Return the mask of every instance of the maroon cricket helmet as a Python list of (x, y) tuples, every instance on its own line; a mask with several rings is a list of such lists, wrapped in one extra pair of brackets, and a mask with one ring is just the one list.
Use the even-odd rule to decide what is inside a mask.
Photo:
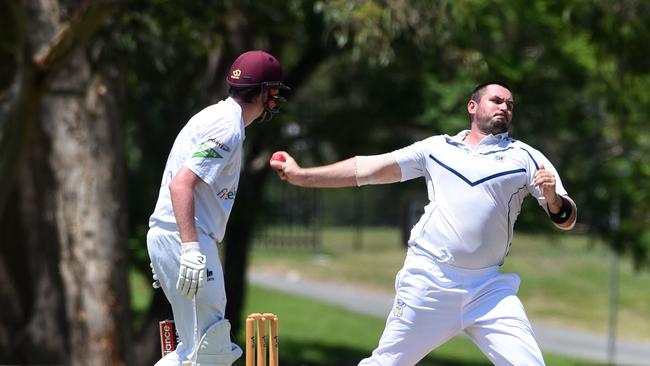
[(235, 60), (230, 68), (226, 81), (230, 86), (237, 87), (263, 86), (272, 88), (290, 89), (282, 83), (283, 75), (282, 67), (280, 63), (275, 57), (268, 53), (260, 50), (255, 50), (243, 53)]

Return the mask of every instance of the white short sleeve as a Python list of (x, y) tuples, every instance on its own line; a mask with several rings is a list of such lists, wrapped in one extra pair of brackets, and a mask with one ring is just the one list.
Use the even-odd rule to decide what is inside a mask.
[(424, 176), (426, 171), (426, 161), (429, 149), (426, 147), (432, 143), (436, 136), (420, 141), (416, 142), (406, 147), (391, 152), (391, 154), (400, 167), (401, 171), (401, 182)]
[(209, 125), (209, 128), (199, 133), (199, 141), (194, 150), (183, 164), (208, 184), (213, 184), (219, 176), (221, 172), (228, 163), (238, 142), (239, 137), (227, 125), (214, 123)]

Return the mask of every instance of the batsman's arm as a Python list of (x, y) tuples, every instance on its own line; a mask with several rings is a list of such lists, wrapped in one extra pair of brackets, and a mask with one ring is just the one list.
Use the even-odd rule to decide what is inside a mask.
[(169, 187), (173, 209), (179, 231), (180, 237), (182, 243), (198, 241), (197, 231), (194, 218), (195, 214), (194, 188), (202, 179), (187, 167), (183, 166), (174, 177), (170, 183)]
[(367, 156), (358, 156), (331, 164), (317, 167), (301, 168), (290, 155), (285, 152), (281, 152), (284, 156), (285, 161), (271, 159), (270, 164), (273, 170), (277, 172), (281, 179), (285, 180), (294, 185), (312, 188), (333, 188), (359, 186), (366, 184), (381, 184), (398, 182), (401, 178), (401, 169), (390, 154)]

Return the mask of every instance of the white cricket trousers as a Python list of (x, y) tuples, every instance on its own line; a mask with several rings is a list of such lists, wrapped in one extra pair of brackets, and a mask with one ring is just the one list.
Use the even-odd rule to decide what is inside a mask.
[(520, 280), (516, 274), (500, 274), (498, 266), (477, 270), (469, 270), (444, 264), (416, 255), (413, 250), (409, 250), (404, 266), (396, 276), (396, 295), (393, 309), (387, 319), (386, 326), (378, 345), (370, 357), (361, 361), (359, 365), (387, 366), (392, 365), (414, 365), (433, 350), (463, 331), (495, 365), (544, 366), (542, 354), (535, 340), (533, 331), (522, 304), (517, 296)]
[[(224, 318), (226, 303), (226, 299), (222, 267), (216, 242), (206, 235), (199, 234), (200, 251), (206, 256), (207, 282), (200, 292), (196, 299), (196, 310), (193, 300), (185, 297), (176, 290), (176, 286), (180, 266), (181, 244), (178, 232), (157, 227), (151, 227), (147, 235), (147, 246), (151, 262), (160, 282), (161, 287), (172, 307), (174, 319), (180, 342), (174, 352), (170, 353), (156, 363), (156, 366), (176, 366), (181, 365), (183, 361), (192, 360), (195, 352), (194, 348), (209, 326)], [(195, 315), (198, 320), (198, 340), (195, 328)]]

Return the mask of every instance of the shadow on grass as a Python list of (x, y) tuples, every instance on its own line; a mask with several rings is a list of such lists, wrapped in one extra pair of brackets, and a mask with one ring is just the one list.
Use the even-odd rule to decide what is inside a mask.
[[(293, 340), (280, 344), (280, 366), (355, 366), (364, 358), (368, 357), (369, 353), (365, 350), (347, 347), (339, 345), (327, 345), (310, 342), (303, 342)], [(428, 356), (417, 364), (419, 366), (489, 366), (493, 365), (486, 358), (484, 362), (461, 360), (454, 360), (433, 354)], [(236, 363), (237, 366), (245, 364), (243, 358)]]

